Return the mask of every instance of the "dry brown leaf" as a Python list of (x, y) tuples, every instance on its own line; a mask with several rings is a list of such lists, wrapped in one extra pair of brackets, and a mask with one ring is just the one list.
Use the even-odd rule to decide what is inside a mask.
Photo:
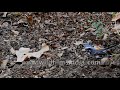
[(28, 53), (28, 57), (34, 57), (38, 58), (41, 57), (41, 56), (44, 52), (49, 51), (49, 46), (44, 43), (42, 45), (42, 49), (40, 51), (31, 53)]
[(45, 52), (44, 55), (48, 57), (54, 57), (56, 55), (54, 55), (49, 52)]
[(62, 47), (61, 50), (69, 49), (68, 48), (68, 47)]
[(113, 29), (118, 30), (120, 29), (120, 24), (116, 24), (118, 25), (115, 25)]
[(15, 62), (22, 62), (28, 57), (27, 53), (28, 54), (30, 50), (29, 48), (24, 48), (22, 47), (18, 50), (16, 50), (17, 61)]
[(57, 54), (59, 57), (63, 57), (62, 56), (64, 52), (64, 51), (61, 52)]
[(76, 41), (74, 44), (78, 46), (78, 45), (83, 44), (83, 40), (79, 41)]
[(102, 64), (106, 64), (104, 63), (107, 62), (109, 60), (108, 57), (104, 57), (106, 58), (102, 58), (101, 61)]
[(30, 51), (30, 48), (25, 48), (21, 47), (19, 50), (15, 50), (12, 48), (10, 49), (12, 50), (10, 50), (12, 54), (16, 54), (17, 58), (17, 61), (15, 62), (22, 62), (28, 58), (33, 57), (37, 58), (41, 57), (41, 56), (44, 52), (49, 51), (49, 46), (44, 43), (43, 42), (41, 50), (37, 52), (30, 53), (31, 49)]
[(85, 33), (84, 31), (81, 35), (80, 33), (80, 37), (82, 37), (86, 34)]
[(120, 19), (120, 13), (116, 13), (114, 17), (113, 16), (112, 21), (118, 21), (116, 20)]
[(16, 35), (20, 34), (19, 33), (18, 31), (12, 30), (11, 31)]
[(88, 29), (84, 31), (88, 31), (92, 32), (96, 30), (97, 29), (92, 28), (88, 28)]
[(2, 17), (6, 17), (7, 16), (7, 12), (4, 12)]
[(13, 46), (10, 50), (10, 51), (14, 56), (16, 54), (16, 50), (13, 49)]
[(4, 22), (1, 26), (1, 28), (7, 28), (9, 26), (8, 22)]
[(31, 15), (26, 15), (27, 21), (32, 27), (33, 24), (33, 16)]
[(108, 34), (104, 34), (103, 40), (106, 40), (108, 36)]
[(1, 66), (1, 68), (5, 69), (6, 66), (8, 62), (8, 60), (3, 60)]

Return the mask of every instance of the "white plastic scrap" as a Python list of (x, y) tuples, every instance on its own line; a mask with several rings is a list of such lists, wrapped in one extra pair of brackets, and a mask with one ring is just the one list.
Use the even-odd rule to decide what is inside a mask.
[(41, 56), (44, 52), (49, 51), (49, 46), (44, 43), (43, 42), (41, 50), (37, 52), (30, 53), (31, 49), (30, 51), (30, 48), (26, 48), (22, 47), (18, 50), (14, 50), (12, 47), (11, 50), (10, 50), (13, 55), (14, 53), (17, 57), (17, 61), (15, 62), (22, 62), (27, 58), (33, 57), (37, 58), (41, 57)]

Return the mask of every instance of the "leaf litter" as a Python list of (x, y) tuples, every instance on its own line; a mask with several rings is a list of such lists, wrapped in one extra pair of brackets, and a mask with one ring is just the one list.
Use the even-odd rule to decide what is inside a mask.
[[(37, 77), (45, 77), (43, 78), (50, 77), (83, 77), (77, 73), (85, 73), (85, 77), (92, 77), (91, 73), (92, 69), (96, 68), (101, 70), (101, 71), (94, 71), (96, 76), (99, 77), (99, 76), (100, 75), (96, 73), (101, 73), (102, 71), (101, 67), (102, 66), (86, 66), (72, 65), (68, 66), (64, 65), (62, 68), (63, 70), (64, 68), (64, 72), (60, 73), (61, 67), (59, 64), (51, 66), (46, 66), (40, 67), (40, 66), (39, 62), (48, 60), (59, 61), (63, 61), (71, 63), (71, 61), (90, 60), (95, 60), (96, 55), (92, 55), (88, 53), (84, 47), (82, 45), (87, 42), (88, 43), (93, 43), (92, 47), (97, 51), (105, 49), (114, 46), (116, 46), (116, 44), (112, 44), (119, 42), (119, 14), (117, 15), (113, 12), (107, 13), (109, 12), (54, 12), (36, 12), (38, 13), (32, 12), (3, 12), (4, 18), (1, 18), (1, 22), (5, 21), (8, 21), (6, 17), (10, 17), (11, 25), (8, 23), (4, 22), (3, 24), (1, 23), (1, 31), (0, 29), (1, 37), (1, 41), (0, 45), (3, 47), (1, 52), (2, 52), (2, 60), (7, 60), (3, 58), (7, 55), (10, 55), (10, 57), (7, 63), (15, 61), (16, 62), (22, 62), (22, 65), (15, 65), (17, 66), (11, 68), (10, 72), (15, 72), (16, 70), (16, 73), (11, 73), (11, 75), (6, 74), (5, 76), (0, 76), (3, 78), (7, 76), (18, 77), (30, 77), (28, 76)], [(53, 67), (56, 66), (55, 70), (56, 72), (56, 73), (51, 72), (48, 74), (44, 73), (44, 75), (38, 75), (32, 76), (32, 70), (37, 71), (38, 67), (44, 71), (44, 68), (47, 68), (49, 72), (50, 70), (49, 68)], [(119, 53), (119, 46), (111, 48), (112, 54), (113, 54)], [(35, 60), (35, 65), (31, 64), (30, 63), (31, 68), (26, 64), (32, 62), (33, 59), (30, 57), (34, 57), (38, 60)], [(17, 40), (15, 41), (19, 44), (12, 43), (14, 44), (6, 44), (4, 40), (7, 40), (11, 42), (13, 40)], [(28, 68), (27, 72), (31, 72), (29, 76), (22, 74), (25, 68)], [(102, 62), (106, 62), (108, 57), (107, 56), (107, 55), (101, 59), (97, 59), (98, 61), (101, 60)], [(51, 48), (51, 45), (54, 46), (56, 45), (56, 43), (60, 45), (55, 47), (55, 48)], [(69, 76), (72, 71), (78, 72), (76, 73), (73, 72), (73, 76)], [(84, 72), (86, 69), (89, 73), (89, 75)], [(29, 61), (25, 62), (23, 62), (27, 59), (31, 59)], [(5, 61), (3, 67), (7, 67)], [(109, 72), (109, 75), (113, 76), (113, 74)], [(30, 27), (35, 27), (31, 29), (33, 30), (29, 30)], [(10, 54), (16, 55), (17, 57), (12, 56)], [(6, 29), (11, 28), (11, 31), (10, 31)], [(111, 22), (115, 22), (114, 26)], [(104, 74), (109, 71), (106, 71), (102, 74)], [(56, 57), (51, 55), (55, 55), (59, 57)], [(119, 61), (118, 57), (115, 59)], [(114, 70), (113, 70), (113, 72), (119, 72)], [(112, 16), (116, 18), (112, 19)], [(59, 73), (59, 75), (57, 74), (57, 70)], [(16, 37), (13, 37), (13, 33), (14, 35)], [(104, 30), (107, 28), (107, 31)], [(120, 76), (116, 76), (114, 77), (118, 77)], [(10, 52), (7, 51), (10, 50)], [(44, 57), (47, 56), (47, 58)], [(112, 56), (111, 59), (113, 59)], [(29, 25), (31, 24), (32, 26)], [(113, 30), (114, 32), (111, 31)], [(50, 35), (52, 36), (47, 36)], [(24, 48), (27, 47), (29, 48)], [(49, 58), (52, 57), (54, 58)]]

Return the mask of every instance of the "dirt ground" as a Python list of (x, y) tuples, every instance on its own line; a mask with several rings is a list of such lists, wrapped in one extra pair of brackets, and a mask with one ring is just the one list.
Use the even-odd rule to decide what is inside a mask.
[[(0, 78), (119, 78), (120, 76), (120, 69), (119, 65), (88, 65), (78, 64), (78, 62), (95, 61), (97, 60), (92, 56), (88, 55), (84, 50), (83, 46), (74, 44), (78, 41), (83, 40), (83, 42), (90, 40), (95, 44), (96, 43), (101, 43), (103, 46), (103, 42), (107, 45), (106, 47), (109, 45), (117, 45), (119, 42), (120, 38), (119, 36), (115, 34), (111, 34), (111, 36), (109, 36), (107, 40), (103, 41), (103, 40), (96, 40), (96, 36), (91, 34), (90, 32), (86, 32), (85, 30), (87, 30), (92, 27), (91, 26), (93, 22), (101, 21), (104, 25), (104, 29), (106, 29), (110, 32), (113, 27), (112, 16), (110, 13), (106, 12), (45, 12), (47, 13), (39, 12), (7, 12), (7, 14), (4, 18), (2, 11), (0, 14), (0, 56), (1, 64), (3, 60), (8, 60), (8, 62), (5, 68), (4, 69), (0, 68)], [(30, 59), (19, 64), (12, 65), (15, 60), (16, 62), (17, 58), (17, 57), (10, 52), (12, 46), (15, 50), (19, 50), (19, 48), (23, 47), (32, 49), (33, 51), (37, 51), (41, 49), (41, 47), (42, 43), (46, 43), (50, 48), (50, 50), (44, 54), (39, 58), (30, 58)], [(112, 50), (113, 53), (119, 53), (120, 51), (119, 47), (117, 47)], [(15, 33), (10, 30), (14, 30), (19, 32), (19, 34), (15, 35), (17, 33)], [(31, 13), (32, 17), (31, 19), (30, 15)], [(75, 63), (73, 65), (73, 62), (77, 62)], [(28, 17), (25, 16), (28, 15)]]

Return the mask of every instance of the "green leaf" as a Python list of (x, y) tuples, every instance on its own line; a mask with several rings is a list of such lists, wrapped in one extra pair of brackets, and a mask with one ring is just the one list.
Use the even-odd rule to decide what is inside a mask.
[(96, 29), (95, 33), (96, 31), (96, 36), (98, 37), (102, 37), (103, 35), (103, 30), (102, 32), (103, 28), (103, 25), (101, 21), (96, 22), (92, 23), (92, 27)]

